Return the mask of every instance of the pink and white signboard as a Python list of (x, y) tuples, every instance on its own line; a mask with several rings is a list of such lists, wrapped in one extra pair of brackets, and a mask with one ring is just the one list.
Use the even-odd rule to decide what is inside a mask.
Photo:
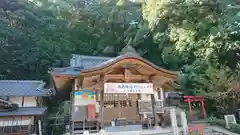
[(104, 93), (123, 93), (132, 94), (130, 93), (134, 94), (136, 93), (145, 94), (153, 94), (153, 84), (151, 83), (105, 83), (104, 86)]

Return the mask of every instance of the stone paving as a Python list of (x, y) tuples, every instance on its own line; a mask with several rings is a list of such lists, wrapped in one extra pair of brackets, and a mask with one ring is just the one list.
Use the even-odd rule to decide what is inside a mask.
[[(172, 131), (171, 128), (163, 128), (159, 127), (151, 129), (142, 129), (140, 125), (127, 125), (129, 126), (125, 126), (109, 127), (105, 128), (105, 134), (95, 133), (91, 133), (88, 135), (172, 135)], [(215, 126), (209, 126), (204, 130), (206, 134), (207, 135), (238, 135), (240, 134), (233, 133), (223, 128)], [(80, 135), (80, 133), (76, 133), (73, 135)], [(70, 135), (69, 133), (67, 134), (63, 134), (66, 135)], [(182, 130), (180, 127), (179, 130)]]
[(106, 132), (110, 135), (124, 135), (122, 134), (127, 135), (159, 135), (157, 134), (166, 135), (172, 135), (172, 133), (171, 128), (166, 128), (156, 127), (152, 129), (142, 129), (141, 125), (132, 125), (130, 126), (122, 126), (115, 128), (110, 127), (105, 129)]
[[(105, 129), (106, 135), (160, 135), (158, 134), (163, 135), (172, 135), (172, 133), (171, 128), (163, 128), (159, 127), (151, 129), (142, 129), (141, 125), (127, 125), (129, 126), (124, 126), (110, 127), (106, 127)], [(90, 135), (101, 135), (98, 133), (90, 133)], [(80, 135), (80, 133), (75, 133), (75, 135)], [(67, 135), (71, 135), (69, 134), (64, 134)]]

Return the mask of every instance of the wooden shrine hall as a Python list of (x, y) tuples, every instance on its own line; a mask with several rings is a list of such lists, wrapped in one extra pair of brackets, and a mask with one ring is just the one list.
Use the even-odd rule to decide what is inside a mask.
[[(110, 124), (115, 119), (124, 119), (126, 123), (139, 123), (146, 117), (149, 115), (153, 118), (153, 123), (157, 124), (159, 120), (159, 117), (163, 112), (164, 89), (172, 86), (179, 76), (178, 72), (174, 72), (161, 68), (133, 53), (127, 53), (114, 58), (87, 56), (79, 56), (73, 60), (78, 63), (78, 65), (74, 64), (71, 59), (71, 67), (65, 68), (59, 68), (53, 69), (52, 74), (55, 86), (60, 94), (62, 92), (68, 81), (68, 86), (72, 86), (72, 93), (70, 99), (73, 103), (72, 114), (72, 123), (74, 124), (86, 121), (94, 121), (101, 128)], [(99, 61), (88, 67), (84, 67), (81, 62), (87, 59), (94, 58)]]

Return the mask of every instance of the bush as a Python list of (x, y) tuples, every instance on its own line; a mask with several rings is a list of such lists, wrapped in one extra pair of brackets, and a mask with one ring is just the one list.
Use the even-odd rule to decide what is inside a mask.
[(201, 132), (197, 131), (192, 131), (194, 132), (190, 132), (189, 135), (203, 135)]
[(208, 121), (209, 124), (214, 125), (220, 126), (225, 128), (226, 126), (225, 120), (222, 119), (210, 118)]
[(230, 129), (229, 129), (231, 132), (238, 133), (240, 134), (240, 125), (238, 124), (232, 124), (230, 123), (229, 125)]
[(12, 106), (11, 111), (17, 111), (19, 107), (18, 104), (11, 104)]
[[(208, 122), (210, 125), (214, 125), (219, 126), (225, 128), (226, 128), (226, 125), (225, 120), (221, 119), (212, 118), (208, 120)], [(228, 130), (235, 133), (239, 133), (240, 135), (240, 125), (238, 124), (233, 124), (229, 123), (229, 129)]]

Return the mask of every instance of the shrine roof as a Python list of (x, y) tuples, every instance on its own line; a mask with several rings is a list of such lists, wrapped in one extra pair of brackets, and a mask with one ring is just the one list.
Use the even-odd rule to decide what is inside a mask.
[(128, 52), (130, 53), (126, 53), (123, 55), (118, 56), (114, 58), (112, 58), (97, 65), (86, 69), (81, 70), (82, 73), (87, 72), (89, 72), (99, 70), (109, 66), (118, 62), (125, 59), (132, 59), (134, 62), (134, 60), (141, 61), (145, 63), (153, 68), (165, 73), (178, 76), (178, 72), (170, 71), (160, 67), (149, 61), (145, 59), (134, 53)]
[(134, 53), (128, 53), (115, 57), (107, 57), (95, 56), (91, 56), (79, 55), (73, 54), (71, 59), (70, 61), (70, 65), (69, 67), (59, 68), (52, 68), (51, 73), (53, 75), (58, 76), (69, 76), (76, 77), (80, 75), (80, 73), (93, 71), (103, 69), (101, 68), (107, 67), (124, 59), (130, 59), (142, 61), (147, 64), (154, 68), (166, 73), (174, 75), (175, 75), (179, 74), (177, 72), (169, 71), (160, 67), (145, 59), (141, 57)]

